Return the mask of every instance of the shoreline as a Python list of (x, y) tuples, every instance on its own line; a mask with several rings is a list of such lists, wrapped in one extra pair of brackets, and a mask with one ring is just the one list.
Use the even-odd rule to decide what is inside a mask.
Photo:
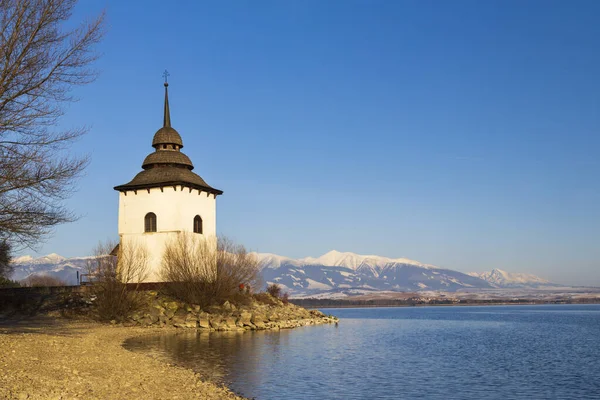
[(174, 328), (155, 328), (115, 326), (82, 320), (71, 320), (58, 317), (38, 316), (29, 318), (0, 320), (0, 346), (3, 350), (0, 354), (0, 398), (15, 399), (70, 399), (74, 398), (91, 399), (127, 398), (160, 399), (243, 399), (224, 386), (202, 379), (190, 369), (160, 361), (148, 355), (130, 351), (121, 346), (126, 339), (178, 330)]
[(501, 306), (527, 306), (562, 305), (587, 305), (600, 304), (600, 299), (596, 302), (586, 302), (582, 303), (574, 302), (558, 302), (554, 303), (546, 302), (543, 303), (539, 302), (501, 302), (487, 303), (483, 302), (479, 303), (466, 303), (444, 304), (399, 304), (353, 305), (352, 304), (346, 305), (314, 305), (316, 306), (308, 305), (302, 305), (302, 307), (309, 310), (353, 308), (407, 308), (430, 307), (466, 307)]

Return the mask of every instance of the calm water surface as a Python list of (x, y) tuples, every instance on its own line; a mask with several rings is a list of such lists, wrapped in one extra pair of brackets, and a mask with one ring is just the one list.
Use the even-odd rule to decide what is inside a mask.
[(447, 307), (328, 309), (323, 311), (340, 317), (340, 325), (315, 326), (275, 332), (212, 333), (184, 332), (128, 341), (125, 345), (128, 349), (145, 352), (174, 363), (192, 368), (207, 378), (224, 383), (242, 395), (259, 399), (511, 399), (600, 399), (600, 305), (553, 305), (546, 306)]

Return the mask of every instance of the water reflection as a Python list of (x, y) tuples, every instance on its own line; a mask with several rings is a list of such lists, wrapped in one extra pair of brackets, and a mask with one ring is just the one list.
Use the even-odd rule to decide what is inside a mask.
[(127, 349), (146, 353), (167, 362), (187, 367), (200, 374), (203, 379), (215, 381), (236, 387), (241, 383), (241, 387), (257, 387), (265, 380), (265, 365), (282, 362), (282, 355), (281, 348), (289, 345), (290, 330), (268, 331), (255, 332), (251, 331), (237, 332), (194, 332), (166, 333), (158, 336), (127, 339), (124, 345)]

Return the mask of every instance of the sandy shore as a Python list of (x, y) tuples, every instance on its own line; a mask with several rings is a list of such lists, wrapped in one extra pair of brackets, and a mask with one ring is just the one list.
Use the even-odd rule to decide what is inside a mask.
[(0, 399), (241, 399), (223, 387), (202, 380), (192, 371), (163, 363), (146, 356), (128, 351), (120, 346), (126, 338), (140, 335), (163, 332), (165, 329), (134, 328), (103, 325), (91, 322), (73, 321), (48, 317), (37, 317), (32, 319), (10, 320), (0, 320)]

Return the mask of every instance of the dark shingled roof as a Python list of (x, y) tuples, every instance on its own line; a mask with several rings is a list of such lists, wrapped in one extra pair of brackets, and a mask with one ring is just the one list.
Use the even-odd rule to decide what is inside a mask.
[(132, 181), (124, 185), (117, 186), (113, 189), (120, 191), (147, 189), (159, 187), (176, 186), (184, 186), (219, 195), (223, 193), (222, 191), (211, 187), (199, 176), (188, 169), (169, 166), (166, 167), (156, 167), (145, 170), (137, 174)]
[[(165, 102), (163, 127), (155, 133), (152, 145), (157, 150), (146, 157), (142, 165), (143, 171), (137, 174), (131, 182), (113, 188), (118, 191), (137, 190), (171, 186), (182, 186), (203, 191), (220, 196), (223, 192), (210, 186), (198, 175), (191, 171), (194, 167), (191, 161), (180, 149), (183, 145), (181, 137), (177, 131), (171, 127), (167, 83), (165, 83)], [(178, 145), (167, 149), (161, 148), (163, 145)]]
[(194, 168), (192, 163), (188, 156), (178, 151), (172, 150), (159, 150), (155, 152), (148, 155), (145, 159), (142, 165), (142, 169), (148, 169), (157, 164), (176, 164), (184, 166), (191, 170)]
[(177, 131), (171, 127), (162, 127), (155, 133), (152, 144), (153, 147), (164, 144), (176, 144), (183, 148), (183, 143), (181, 137)]

